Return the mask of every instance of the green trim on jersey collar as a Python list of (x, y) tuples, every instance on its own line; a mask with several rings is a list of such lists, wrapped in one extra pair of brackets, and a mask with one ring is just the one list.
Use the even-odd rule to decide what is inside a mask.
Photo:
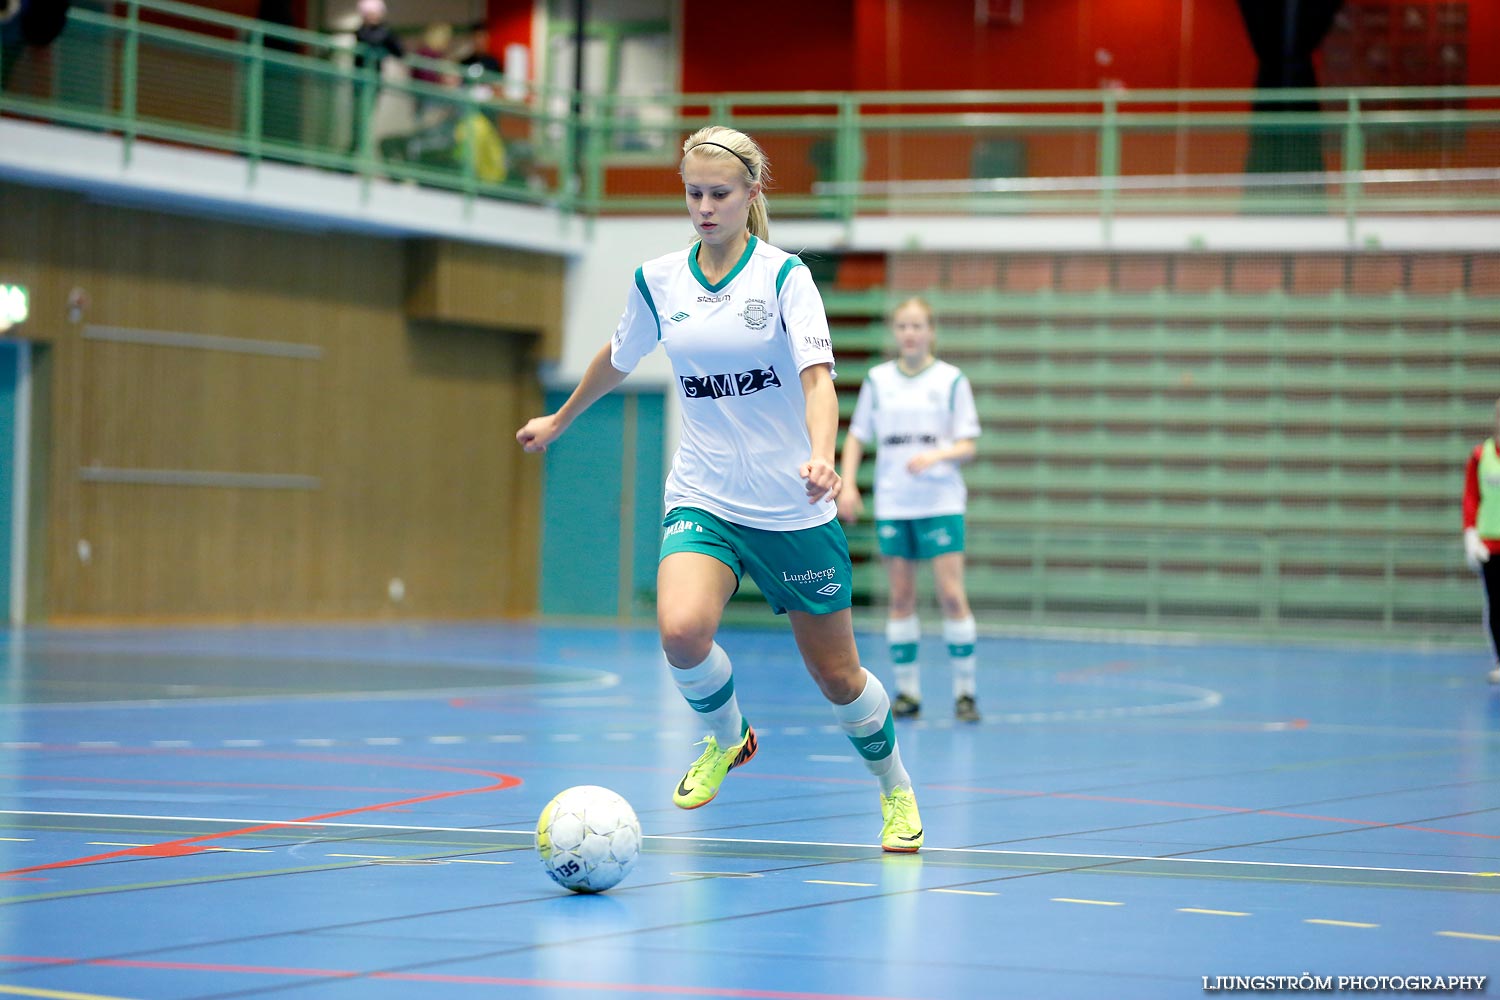
[(748, 239), (746, 248), (737, 263), (722, 280), (715, 284), (708, 282), (699, 266), (697, 258), (698, 251), (702, 244), (701, 240), (693, 245), (688, 256), (689, 269), (693, 276), (705, 290), (711, 293), (717, 293), (729, 284), (744, 268), (750, 260), (758, 241), (757, 237), (751, 234)]
[(929, 355), (928, 362), (915, 372), (908, 373), (902, 366), (899, 356), (895, 359), (895, 366), (898, 373), (904, 377), (910, 379), (914, 379), (920, 376), (929, 370), (937, 363), (937, 359), (935, 355)]

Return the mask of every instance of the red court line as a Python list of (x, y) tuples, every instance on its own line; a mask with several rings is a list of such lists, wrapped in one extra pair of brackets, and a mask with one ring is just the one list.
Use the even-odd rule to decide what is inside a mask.
[(175, 755), (310, 761), (321, 763), (345, 763), (477, 775), (498, 780), (484, 786), (433, 793), (399, 800), (324, 813), (283, 822), (261, 824), (223, 832), (169, 841), (143, 847), (131, 848), (0, 872), (0, 880), (35, 872), (82, 865), (131, 856), (165, 857), (196, 853), (205, 849), (196, 845), (238, 836), (376, 811), (491, 791), (499, 791), (519, 786), (523, 782), (519, 777), (479, 769), (368, 757), (258, 751), (156, 750), (125, 750), (110, 748), (108, 753), (171, 754)]
[(523, 987), (553, 990), (583, 990), (687, 996), (742, 998), (746, 1000), (898, 1000), (902, 998), (759, 989), (609, 982), (597, 982), (455, 974), (314, 969), (210, 963), (111, 959), (94, 959), (0, 955), (0, 962), (152, 969), (158, 970), (299, 976), (310, 978), (366, 979), (410, 982)]

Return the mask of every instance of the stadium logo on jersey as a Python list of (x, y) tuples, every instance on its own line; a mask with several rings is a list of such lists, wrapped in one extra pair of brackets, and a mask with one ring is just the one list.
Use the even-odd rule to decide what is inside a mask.
[(782, 385), (773, 367), (742, 372), (697, 376), (681, 376), (680, 380), (685, 396), (689, 398), (706, 398), (717, 399), (728, 396), (745, 396), (773, 387), (778, 387)]
[(680, 322), (690, 317), (687, 312), (680, 311), (670, 317), (670, 320), (674, 322)]
[(768, 325), (769, 315), (765, 301), (758, 299), (748, 299), (741, 315), (748, 329), (757, 330), (763, 329)]
[(896, 434), (889, 435), (881, 440), (881, 445), (886, 447), (915, 444), (919, 444), (931, 447), (935, 447), (938, 443), (937, 437), (932, 434)]
[(697, 297), (697, 303), (703, 303), (714, 304), (730, 302), (733, 297), (728, 293), (713, 295), (701, 295)]

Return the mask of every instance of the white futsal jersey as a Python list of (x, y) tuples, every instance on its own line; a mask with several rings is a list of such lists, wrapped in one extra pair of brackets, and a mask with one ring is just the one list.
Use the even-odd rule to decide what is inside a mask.
[(682, 438), (665, 485), (665, 508), (697, 507), (738, 525), (770, 530), (796, 530), (826, 523), (837, 515), (832, 498), (810, 505), (799, 469), (812, 453), (800, 372), (811, 365), (834, 361), (823, 301), (800, 259), (751, 236), (742, 258), (722, 281), (710, 284), (696, 262), (697, 245), (650, 261), (636, 270), (635, 284), (612, 342), (611, 362), (618, 370), (629, 372), (660, 343), (668, 353), (682, 405)]
[(915, 476), (906, 469), (908, 461), (918, 454), (980, 436), (980, 426), (970, 383), (957, 367), (937, 359), (916, 375), (904, 374), (895, 360), (883, 363), (871, 369), (861, 387), (849, 431), (863, 445), (876, 441), (875, 516), (878, 520), (900, 520), (965, 513), (967, 493), (958, 462), (940, 461)]

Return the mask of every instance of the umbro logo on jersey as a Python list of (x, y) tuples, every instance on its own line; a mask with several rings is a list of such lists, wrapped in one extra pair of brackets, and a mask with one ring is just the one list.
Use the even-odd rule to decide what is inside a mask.
[(689, 318), (689, 313), (680, 311), (669, 318), (672, 322), (680, 322), (688, 318)]

